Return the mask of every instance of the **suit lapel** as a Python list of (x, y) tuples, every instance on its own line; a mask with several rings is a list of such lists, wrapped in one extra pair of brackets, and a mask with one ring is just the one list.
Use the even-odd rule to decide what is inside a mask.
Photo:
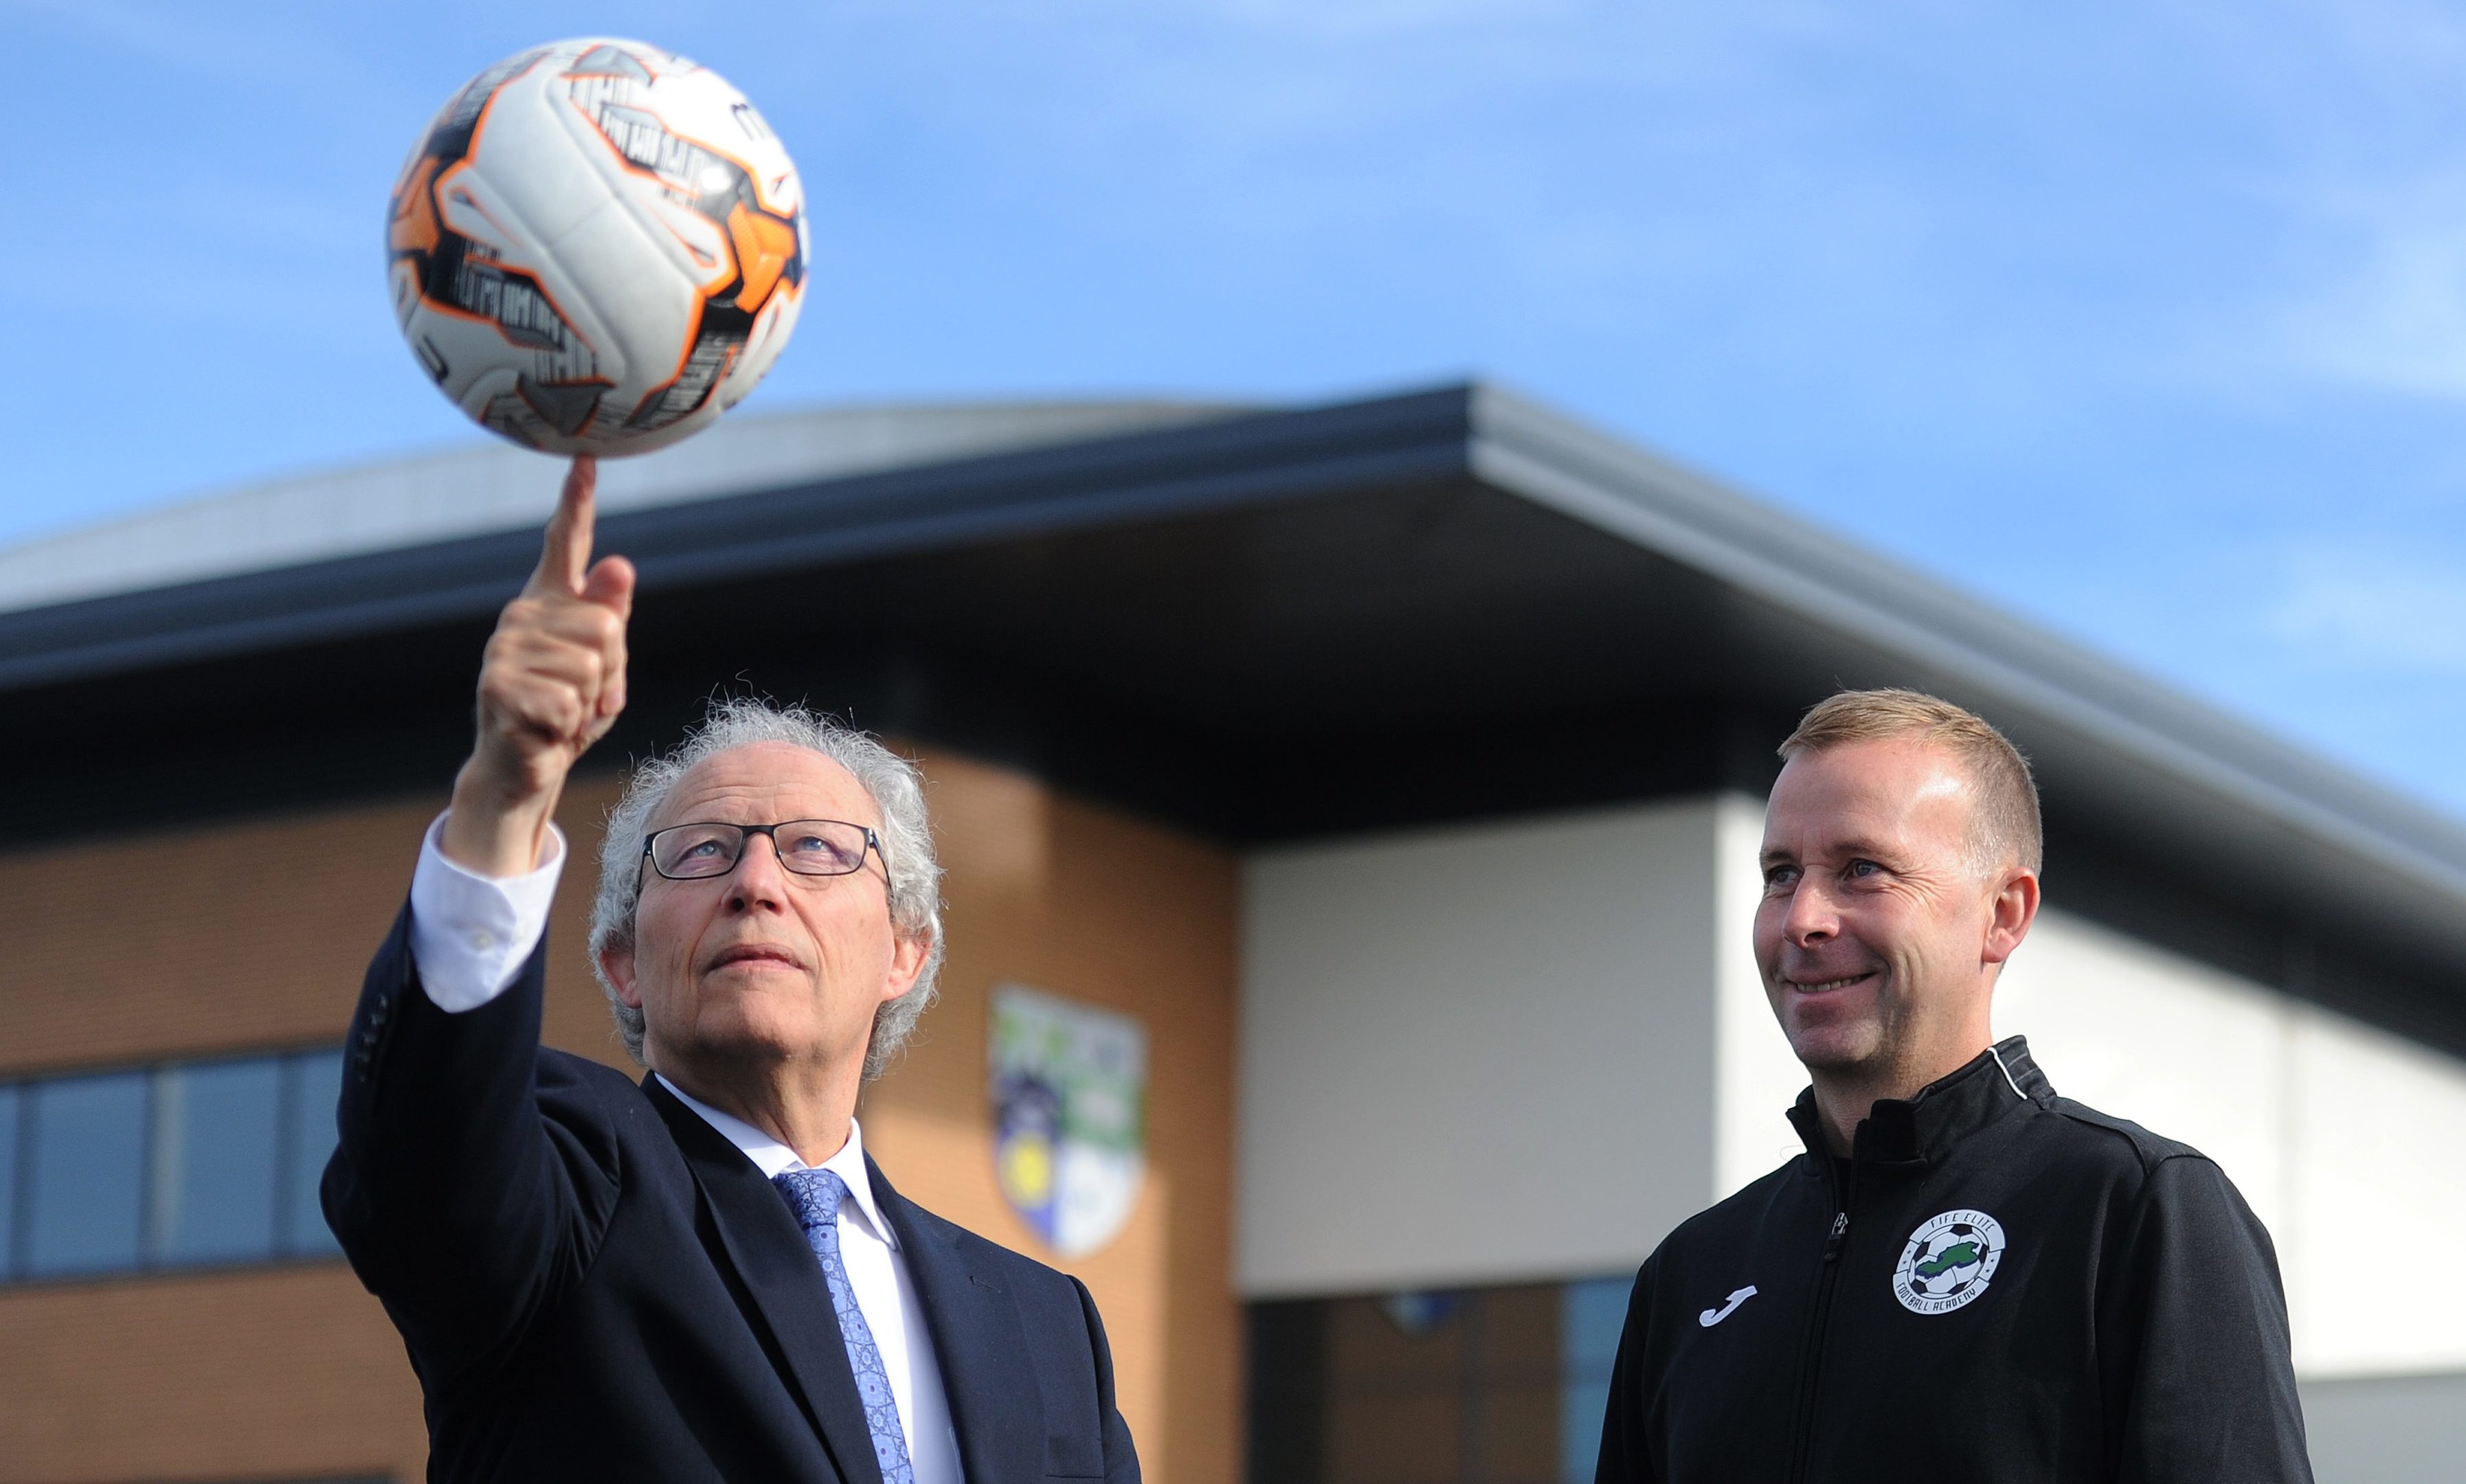
[(1025, 1333), (1015, 1302), (997, 1271), (970, 1261), (959, 1246), (959, 1230), (920, 1210), (896, 1193), (868, 1156), (867, 1168), (877, 1204), (894, 1233), (931, 1337), (968, 1484), (1004, 1484), (1043, 1479), (1045, 1451), (1043, 1417)]
[(884, 1484), (841, 1335), (818, 1261), (796, 1219), (776, 1190), (732, 1143), (649, 1076), (643, 1090), (667, 1124), (697, 1182), (730, 1264), (756, 1303), (787, 1362), (799, 1396), (846, 1484)]

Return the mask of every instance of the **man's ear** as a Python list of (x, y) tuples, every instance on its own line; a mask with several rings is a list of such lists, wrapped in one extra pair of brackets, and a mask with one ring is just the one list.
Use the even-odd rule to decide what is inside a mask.
[(886, 972), (881, 1001), (886, 1003), (906, 994), (913, 988), (929, 958), (932, 945), (930, 937), (903, 934), (894, 937), (894, 952)]
[(1990, 919), (1983, 950), (1983, 962), (2001, 967), (2018, 948), (2033, 923), (2041, 901), (2037, 871), (2017, 868), (2008, 874), (1990, 903)]
[(639, 1010), (643, 1006), (636, 977), (635, 957), (631, 949), (613, 946), (600, 951), (597, 960), (608, 981), (614, 988), (617, 998), (626, 1007)]

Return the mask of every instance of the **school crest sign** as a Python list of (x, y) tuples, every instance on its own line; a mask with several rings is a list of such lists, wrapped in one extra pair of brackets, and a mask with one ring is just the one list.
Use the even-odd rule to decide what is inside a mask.
[(1146, 1036), (1138, 1020), (1014, 985), (1002, 985), (993, 992), (989, 1050), (997, 1176), (1005, 1198), (1055, 1253), (1065, 1258), (1087, 1255), (1106, 1246), (1119, 1233), (1134, 1208), (1144, 1180)]

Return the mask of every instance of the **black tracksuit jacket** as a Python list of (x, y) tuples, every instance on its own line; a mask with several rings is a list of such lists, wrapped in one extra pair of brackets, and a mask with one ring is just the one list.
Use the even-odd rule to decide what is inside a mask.
[(1846, 1161), (1827, 1155), (1809, 1091), (1789, 1114), (1810, 1151), (1675, 1229), (1639, 1270), (1616, 1363), (1597, 1473), (1599, 1484), (1798, 1484), (2128, 1481), (2138, 1484), (2275, 1484), (2311, 1479), (2290, 1356), (2286, 1306), (2270, 1237), (2218, 1167), (2193, 1150), (2057, 1096), (2016, 1036), (1907, 1101), (1877, 1102)]

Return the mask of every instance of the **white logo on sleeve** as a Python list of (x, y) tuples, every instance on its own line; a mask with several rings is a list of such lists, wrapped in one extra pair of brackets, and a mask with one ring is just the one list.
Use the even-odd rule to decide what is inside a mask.
[(1731, 1315), (1746, 1300), (1758, 1293), (1757, 1287), (1751, 1284), (1732, 1292), (1723, 1305), (1716, 1309), (1706, 1309), (1699, 1314), (1699, 1323), (1702, 1327), (1709, 1328), (1720, 1322)]
[(1978, 1210), (1959, 1209), (1939, 1214), (1918, 1226), (1912, 1234), (1894, 1272), (1894, 1294), (1906, 1310), (1921, 1315), (1940, 1315), (1962, 1308), (1985, 1293), (2006, 1246), (2006, 1232), (1995, 1219)]

